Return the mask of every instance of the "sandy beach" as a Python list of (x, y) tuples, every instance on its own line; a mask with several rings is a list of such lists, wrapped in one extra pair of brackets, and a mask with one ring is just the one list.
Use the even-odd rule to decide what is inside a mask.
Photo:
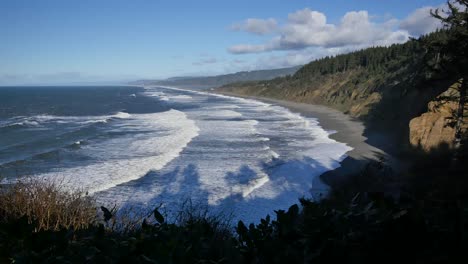
[[(247, 98), (256, 100), (285, 107), (293, 112), (298, 113), (306, 117), (317, 118), (321, 127), (328, 131), (335, 132), (329, 137), (335, 140), (346, 144), (353, 148), (351, 151), (347, 152), (348, 157), (343, 160), (340, 167), (334, 170), (326, 172), (321, 176), (323, 181), (329, 185), (333, 185), (350, 175), (358, 172), (370, 161), (377, 161), (384, 160), (386, 164), (393, 168), (397, 166), (397, 162), (393, 157), (383, 150), (371, 145), (368, 143), (370, 135), (368, 137), (364, 136), (365, 127), (363, 123), (337, 110), (325, 106), (308, 104), (267, 98), (263, 97), (246, 97), (235, 94), (226, 93), (221, 94), (232, 96)], [(380, 136), (376, 134), (372, 141), (379, 140), (385, 140)]]

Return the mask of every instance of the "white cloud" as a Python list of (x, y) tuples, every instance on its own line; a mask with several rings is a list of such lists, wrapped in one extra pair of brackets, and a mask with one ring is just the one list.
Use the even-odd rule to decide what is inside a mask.
[(281, 55), (267, 55), (259, 57), (255, 63), (256, 69), (269, 68), (279, 68), (297, 66), (306, 64), (313, 60), (328, 56), (336, 55), (336, 54), (348, 52), (348, 51), (358, 49), (354, 47), (349, 50), (344, 48), (330, 48), (314, 47), (310, 47), (300, 50), (295, 50), (280, 54)]
[(262, 19), (250, 18), (243, 21), (245, 22), (235, 24), (231, 26), (231, 29), (237, 31), (244, 31), (255, 34), (260, 35), (265, 35), (271, 33), (275, 31), (277, 27), (277, 23), (275, 19), (271, 18), (267, 19)]
[(259, 70), (283, 68), (301, 65), (308, 63), (313, 60), (329, 55), (337, 54), (337, 49), (328, 49), (317, 47), (313, 47), (300, 50), (295, 50), (287, 52), (271, 53), (265, 53), (247, 60), (237, 60), (237, 59), (229, 61), (229, 63), (224, 65), (224, 73)]
[(255, 69), (267, 69), (282, 68), (296, 66), (305, 64), (316, 58), (315, 54), (312, 52), (295, 52), (284, 55), (271, 55), (267, 56), (259, 57), (255, 63)]
[(337, 23), (328, 23), (326, 14), (306, 8), (289, 14), (285, 23), (276, 26), (276, 34), (264, 43), (256, 44), (247, 43), (235, 45), (228, 48), (229, 52), (233, 54), (258, 53), (264, 54), (257, 57), (255, 61), (241, 65), (232, 63), (231, 67), (240, 70), (249, 70), (287, 67), (305, 64), (315, 59), (351, 52), (373, 46), (388, 46), (392, 44), (405, 42), (411, 37), (416, 37), (434, 31), (441, 24), (430, 16), (430, 9), (442, 8), (447, 9), (446, 5), (441, 5), (437, 7), (423, 7), (416, 10), (403, 19), (397, 19), (389, 14), (382, 16), (371, 16), (366, 10), (346, 12)]
[(433, 31), (441, 25), (437, 20), (431, 17), (429, 12), (432, 7), (424, 7), (416, 10), (407, 17), (401, 21), (394, 18), (387, 17), (385, 21), (376, 24), (366, 10), (346, 12), (339, 22), (334, 24), (327, 22), (327, 18), (325, 14), (308, 8), (302, 9), (288, 15), (287, 22), (276, 30), (279, 33), (267, 42), (259, 45), (245, 44), (240, 44), (229, 47), (228, 51), (234, 54), (257, 53), (282, 50), (303, 50), (312, 47), (317, 47), (327, 49), (331, 51), (344, 50), (349, 51), (374, 46), (387, 46), (396, 43), (402, 43), (408, 40), (411, 35), (415, 37)]
[(430, 11), (436, 9), (435, 7), (431, 7), (423, 7), (416, 10), (412, 13), (400, 23), (400, 29), (406, 30), (410, 35), (414, 36), (418, 36), (429, 33), (436, 30), (436, 29), (441, 27), (442, 25), (439, 20), (431, 16)]

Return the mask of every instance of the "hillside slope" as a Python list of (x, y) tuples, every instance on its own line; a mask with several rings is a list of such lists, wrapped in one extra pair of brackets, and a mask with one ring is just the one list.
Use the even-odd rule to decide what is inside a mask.
[(155, 85), (162, 85), (183, 87), (198, 88), (209, 88), (216, 87), (236, 82), (247, 81), (270, 80), (274, 78), (280, 77), (293, 74), (301, 67), (296, 65), (295, 67), (275, 69), (266, 70), (246, 71), (239, 72), (228, 74), (214, 76), (192, 77), (177, 77), (171, 78), (164, 80), (143, 80), (135, 82), (134, 84)]
[(389, 47), (374, 47), (334, 57), (328, 57), (311, 62), (300, 69), (293, 75), (275, 79), (270, 81), (245, 82), (226, 85), (216, 90), (220, 92), (249, 96), (264, 97), (287, 100), (298, 102), (325, 105), (339, 110), (364, 121), (369, 128), (390, 135), (399, 143), (409, 144), (409, 124), (410, 120), (426, 111), (428, 102), (447, 89), (455, 82), (452, 77), (434, 73), (429, 65), (433, 61), (424, 48), (423, 42), (439, 37), (440, 32), (436, 32), (418, 39), (411, 40), (403, 44), (396, 44)]

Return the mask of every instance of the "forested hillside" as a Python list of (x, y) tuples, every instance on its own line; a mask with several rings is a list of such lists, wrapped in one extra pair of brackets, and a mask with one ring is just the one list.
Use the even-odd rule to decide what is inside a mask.
[(153, 85), (163, 85), (183, 87), (187, 86), (189, 88), (210, 88), (228, 84), (231, 83), (243, 81), (272, 80), (271, 79), (292, 74), (294, 74), (301, 66), (295, 66), (295, 67), (275, 69), (265, 70), (245, 71), (228, 74), (213, 76), (191, 77), (177, 77), (171, 78), (164, 80), (143, 80), (135, 82), (134, 84)]
[(408, 134), (408, 122), (414, 117), (419, 115), (427, 109), (427, 103), (437, 95), (446, 90), (455, 80), (448, 74), (434, 71), (438, 58), (426, 48), (426, 44), (445, 37), (446, 31), (439, 31), (417, 39), (413, 39), (403, 44), (395, 44), (388, 47), (374, 47), (334, 57), (327, 57), (311, 62), (300, 69), (293, 75), (275, 79), (270, 81), (247, 82), (231, 84), (218, 88), (218, 91), (244, 95), (266, 97), (306, 103), (323, 104), (339, 110), (364, 120), (368, 126), (383, 130), (389, 129), (400, 132), (396, 136), (406, 138)]

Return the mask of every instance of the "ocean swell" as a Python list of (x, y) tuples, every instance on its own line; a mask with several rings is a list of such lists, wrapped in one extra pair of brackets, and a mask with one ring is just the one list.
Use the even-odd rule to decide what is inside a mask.
[(121, 123), (117, 130), (130, 132), (135, 129), (146, 130), (145, 134), (129, 134), (125, 136), (104, 140), (102, 142), (88, 145), (80, 146), (80, 150), (86, 151), (95, 162), (89, 165), (58, 169), (54, 171), (37, 175), (41, 179), (58, 183), (65, 188), (85, 190), (90, 193), (98, 192), (141, 177), (153, 170), (158, 170), (164, 167), (167, 163), (176, 158), (192, 139), (198, 135), (198, 129), (194, 122), (186, 117), (185, 113), (175, 110), (150, 114), (133, 114), (119, 113), (108, 118), (126, 118), (125, 122)]

